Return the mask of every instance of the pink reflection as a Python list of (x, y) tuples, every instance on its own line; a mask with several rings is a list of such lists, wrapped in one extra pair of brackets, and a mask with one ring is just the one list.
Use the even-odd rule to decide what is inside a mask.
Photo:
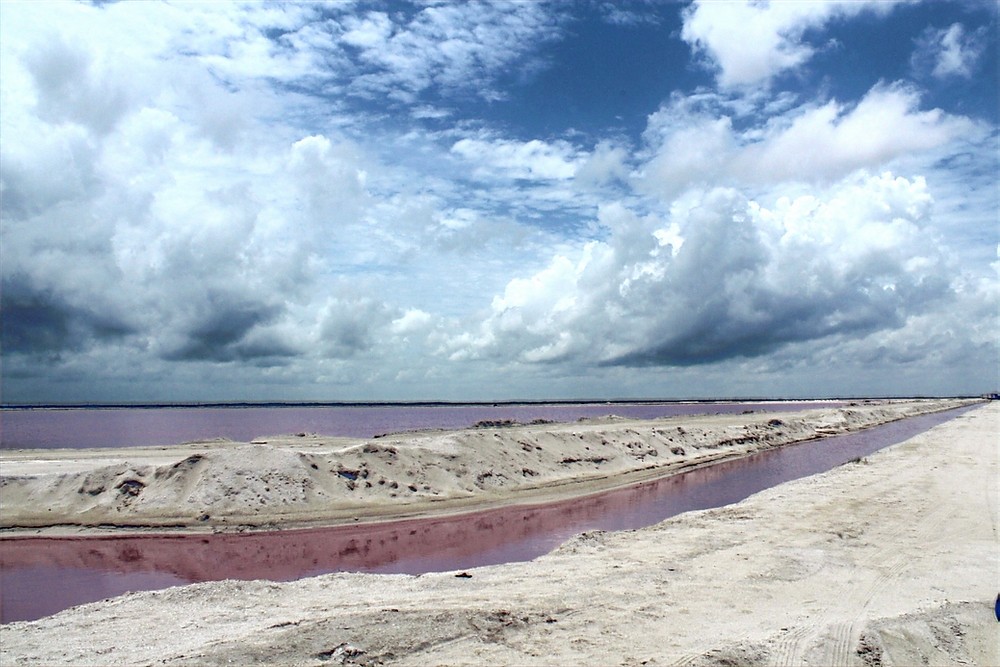
[[(507, 544), (507, 560), (525, 560), (537, 556), (538, 548), (523, 544), (536, 534), (574, 534), (570, 526), (590, 522), (610, 513), (628, 511), (663, 485), (681, 485), (679, 478), (576, 500), (532, 507), (506, 508), (444, 518), (264, 533), (120, 537), (56, 538), (23, 538), (5, 539), (0, 550), (0, 569), (45, 565), (119, 572), (167, 572), (189, 582), (225, 579), (254, 579), (291, 580), (319, 572), (344, 570), (405, 572), (426, 571), (425, 567), (409, 567), (409, 562), (432, 559), (443, 568), (451, 561), (468, 568), (483, 558), (482, 554)], [(708, 469), (691, 474), (703, 476), (711, 474)]]
[(101, 599), (128, 591), (160, 588), (176, 584), (226, 579), (292, 580), (327, 572), (348, 571), (415, 573), (467, 568), (490, 564), (531, 559), (544, 554), (572, 535), (597, 527), (613, 528), (622, 521), (631, 524), (656, 511), (652, 501), (682, 495), (687, 486), (703, 484), (720, 476), (718, 468), (708, 468), (672, 478), (579, 499), (531, 507), (506, 508), (445, 518), (267, 533), (121, 537), (57, 538), (8, 538), (0, 542), (0, 606), (3, 622), (34, 618), (78, 604)]

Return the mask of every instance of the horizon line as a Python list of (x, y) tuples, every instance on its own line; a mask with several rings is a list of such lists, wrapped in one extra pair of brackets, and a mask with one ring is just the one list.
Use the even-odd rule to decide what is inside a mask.
[(182, 408), (331, 407), (401, 407), (498, 406), (559, 404), (630, 404), (755, 402), (830, 401), (924, 399), (960, 399), (989, 398), (997, 396), (997, 392), (987, 392), (982, 394), (936, 395), (917, 394), (911, 395), (894, 394), (796, 397), (769, 397), (751, 396), (667, 398), (605, 398), (583, 397), (577, 398), (466, 400), (428, 399), (402, 400), (270, 400), (250, 401), (244, 400), (160, 401), (49, 402), (0, 403), (0, 409), (6, 410), (27, 409), (104, 409), (127, 408)]

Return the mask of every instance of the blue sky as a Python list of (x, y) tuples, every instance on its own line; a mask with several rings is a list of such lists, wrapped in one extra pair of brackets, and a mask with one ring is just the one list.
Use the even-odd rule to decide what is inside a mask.
[(2, 390), (4, 403), (134, 401), (787, 397), (982, 393), (999, 386), (998, 5), (969, 0), (816, 2), (563, 2), (107, 3), (7, 2), (0, 4), (0, 154)]

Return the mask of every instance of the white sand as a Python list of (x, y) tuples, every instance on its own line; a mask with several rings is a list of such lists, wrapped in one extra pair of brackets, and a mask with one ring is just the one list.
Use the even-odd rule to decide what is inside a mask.
[(468, 579), (449, 573), (418, 576), (335, 574), (284, 584), (264, 582), (216, 582), (132, 595), (67, 611), (50, 618), (0, 627), (0, 664), (462, 664), (535, 665), (746, 664), (821, 665), (1000, 664), (998, 626), (992, 611), (998, 588), (998, 442), (1000, 406), (994, 402), (906, 442), (824, 474), (781, 485), (726, 508), (685, 514), (640, 531), (584, 534), (536, 561), (470, 570)]
[(883, 401), (839, 409), (815, 409), (789, 413), (684, 417), (655, 420), (606, 419), (572, 423), (411, 433), (361, 441), (315, 436), (281, 436), (240, 443), (212, 441), (171, 448), (18, 451), (0, 453), (0, 529), (47, 529), (47, 533), (96, 530), (98, 526), (137, 530), (225, 530), (266, 529), (421, 516), (580, 495), (669, 474), (801, 440), (850, 431), (910, 415), (953, 407), (960, 401)]

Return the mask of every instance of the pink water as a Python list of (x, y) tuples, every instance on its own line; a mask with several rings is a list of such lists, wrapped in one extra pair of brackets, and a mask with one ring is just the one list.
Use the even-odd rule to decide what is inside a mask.
[(682, 512), (726, 505), (780, 483), (820, 472), (901, 441), (971, 409), (964, 408), (943, 413), (912, 418), (850, 435), (827, 438), (769, 451), (656, 481), (575, 500), (532, 507), (509, 508), (447, 518), (273, 533), (89, 538), (21, 538), (0, 540), (0, 621), (28, 620), (49, 615), (71, 606), (119, 595), (128, 591), (157, 589), (179, 584), (226, 579), (292, 580), (324, 573), (343, 571), (410, 573), (457, 570), (498, 563), (529, 560), (546, 553), (576, 534), (591, 530), (626, 530), (651, 525)]
[(307, 432), (325, 435), (366, 438), (385, 433), (428, 428), (456, 429), (469, 427), (481, 420), (515, 420), (525, 423), (538, 419), (563, 422), (612, 414), (641, 419), (708, 413), (737, 413), (748, 410), (788, 411), (814, 407), (841, 406), (843, 402), (777, 402), (743, 403), (722, 402), (718, 403), (582, 403), (477, 405), (265, 406), (222, 407), (34, 408), (0, 409), (0, 448), (80, 448), (172, 445), (188, 441), (222, 438), (243, 442), (259, 437)]

